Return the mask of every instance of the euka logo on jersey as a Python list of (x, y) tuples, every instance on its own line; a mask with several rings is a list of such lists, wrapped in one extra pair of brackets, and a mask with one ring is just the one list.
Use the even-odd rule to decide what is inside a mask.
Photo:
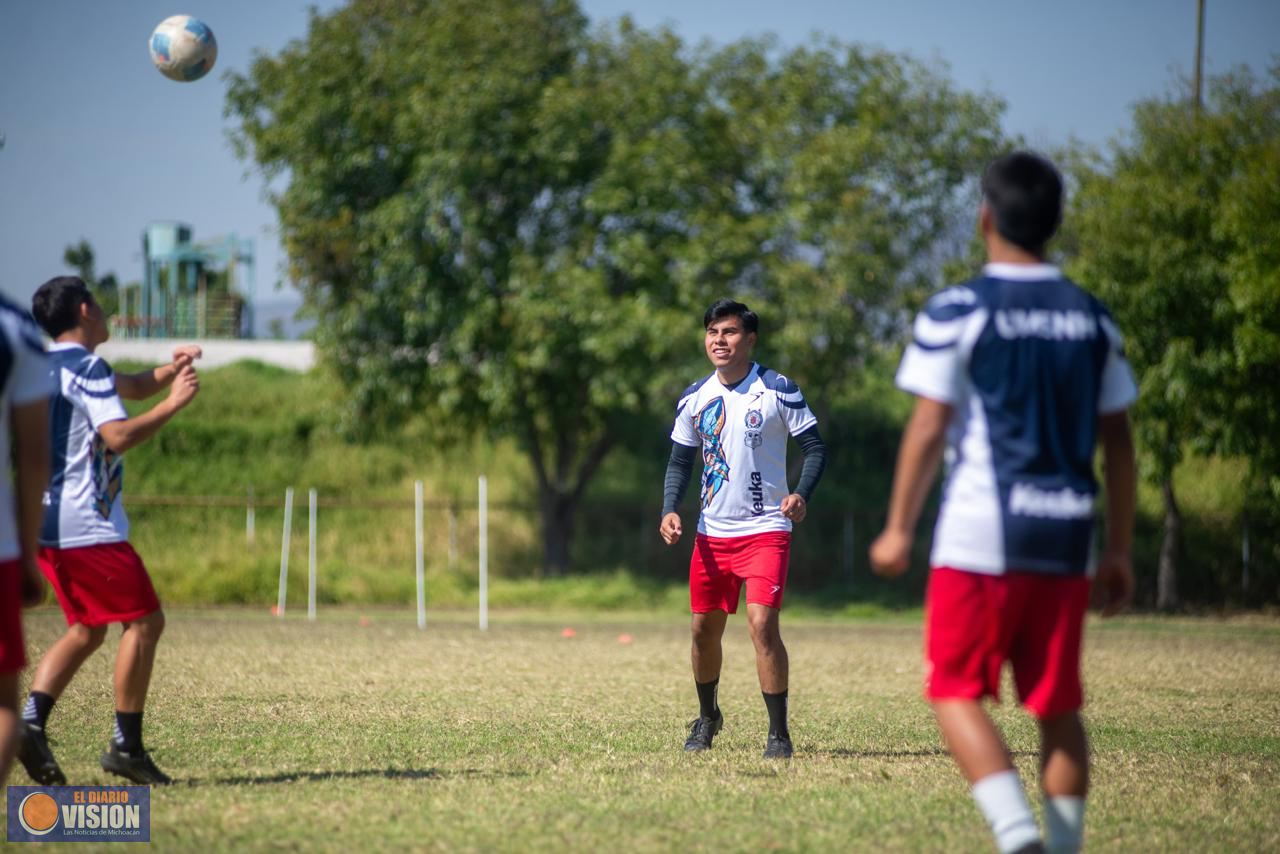
[(750, 483), (748, 491), (752, 500), (752, 515), (757, 517), (765, 513), (763, 479), (760, 471), (753, 471), (750, 475)]
[(7, 841), (12, 842), (150, 842), (150, 788), (145, 786), (61, 786), (47, 787), (9, 786), (7, 803)]

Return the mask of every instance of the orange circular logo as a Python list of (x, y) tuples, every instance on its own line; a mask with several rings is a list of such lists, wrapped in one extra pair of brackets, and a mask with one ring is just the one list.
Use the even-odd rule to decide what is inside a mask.
[(35, 835), (44, 835), (52, 831), (57, 823), (59, 815), (58, 806), (54, 798), (45, 793), (37, 792), (29, 795), (21, 802), (19, 813), (19, 820), (24, 830)]

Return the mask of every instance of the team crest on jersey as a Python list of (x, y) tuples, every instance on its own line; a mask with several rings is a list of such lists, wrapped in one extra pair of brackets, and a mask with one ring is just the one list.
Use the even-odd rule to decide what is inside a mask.
[(759, 429), (763, 426), (764, 418), (761, 410), (757, 409), (747, 411), (744, 421), (747, 429), (744, 434), (744, 442), (747, 447), (754, 449), (760, 447), (763, 442), (763, 436)]
[(100, 436), (95, 434), (94, 442), (92, 467), (94, 490), (94, 508), (101, 518), (105, 520), (109, 519), (115, 502), (121, 491), (123, 478), (123, 468), (121, 456), (108, 448)]
[(722, 397), (717, 397), (706, 405), (695, 417), (696, 429), (703, 442), (703, 452), (704, 470), (701, 503), (702, 509), (706, 509), (714, 498), (729, 481), (730, 468), (727, 461), (721, 436), (726, 422), (725, 404)]

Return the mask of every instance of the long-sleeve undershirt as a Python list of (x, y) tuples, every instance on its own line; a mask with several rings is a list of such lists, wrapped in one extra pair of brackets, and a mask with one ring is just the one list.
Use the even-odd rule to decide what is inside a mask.
[[(698, 448), (673, 442), (664, 482), (663, 515), (676, 511), (684, 495), (692, 475), (693, 464), (698, 452)], [(808, 502), (822, 475), (826, 465), (827, 453), (825, 444), (816, 425), (795, 436), (804, 457), (801, 474), (793, 492)]]

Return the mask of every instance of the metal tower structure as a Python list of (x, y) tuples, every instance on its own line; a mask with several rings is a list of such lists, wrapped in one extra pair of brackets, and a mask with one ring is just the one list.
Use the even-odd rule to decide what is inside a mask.
[[(144, 281), (136, 305), (125, 306), (126, 335), (148, 338), (187, 337), (253, 337), (253, 307), (256, 294), (254, 248), (252, 240), (239, 238), (233, 234), (204, 243), (194, 243), (192, 226), (177, 222), (160, 222), (149, 225), (143, 235)], [(209, 288), (211, 276), (224, 276), (225, 288)]]

